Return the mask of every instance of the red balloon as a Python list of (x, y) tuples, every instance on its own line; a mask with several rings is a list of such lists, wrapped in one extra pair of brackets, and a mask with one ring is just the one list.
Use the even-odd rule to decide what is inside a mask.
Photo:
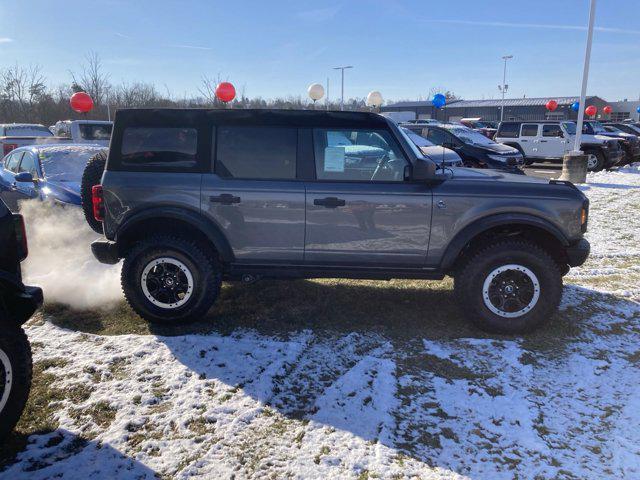
[(603, 112), (608, 115), (608, 114), (612, 113), (612, 107), (608, 105), (603, 108)]
[(70, 105), (73, 110), (79, 113), (87, 113), (92, 110), (94, 105), (91, 97), (87, 93), (83, 92), (76, 92), (71, 96), (70, 101)]
[(558, 106), (558, 105), (557, 101), (553, 100), (549, 100), (546, 104), (546, 108), (547, 110), (552, 112), (556, 110)]
[(590, 116), (595, 116), (597, 112), (597, 107), (592, 105), (590, 105), (585, 109), (585, 113)]
[(220, 100), (226, 103), (231, 101), (235, 98), (236, 92), (234, 87), (231, 83), (227, 82), (221, 82), (216, 88), (215, 93), (216, 97)]

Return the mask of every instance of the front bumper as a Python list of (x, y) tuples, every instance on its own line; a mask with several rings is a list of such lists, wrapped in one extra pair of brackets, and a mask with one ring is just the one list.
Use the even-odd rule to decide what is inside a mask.
[(624, 150), (620, 149), (616, 150), (611, 150), (607, 152), (606, 153), (606, 162), (607, 166), (612, 166), (618, 164), (619, 162), (624, 160), (625, 154)]
[(115, 242), (107, 240), (97, 240), (91, 243), (91, 249), (94, 256), (100, 263), (109, 264), (116, 264), (119, 262), (120, 258), (118, 254), (117, 244)]
[(581, 265), (585, 262), (589, 255), (590, 251), (590, 243), (585, 239), (583, 238), (570, 245), (566, 250), (568, 262), (568, 265), (572, 267), (576, 267)]

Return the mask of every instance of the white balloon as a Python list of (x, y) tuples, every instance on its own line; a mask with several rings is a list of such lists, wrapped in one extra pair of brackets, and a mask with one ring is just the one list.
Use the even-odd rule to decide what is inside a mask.
[(308, 94), (310, 98), (314, 101), (320, 100), (324, 95), (325, 91), (324, 91), (324, 86), (318, 83), (313, 83), (315, 84), (311, 84), (308, 88)]
[(367, 106), (374, 107), (379, 107), (381, 106), (383, 102), (383, 98), (380, 92), (378, 91), (371, 91), (368, 95), (366, 101)]

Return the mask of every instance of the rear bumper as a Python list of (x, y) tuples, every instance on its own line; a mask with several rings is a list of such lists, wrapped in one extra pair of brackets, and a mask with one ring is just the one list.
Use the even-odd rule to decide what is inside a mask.
[(4, 295), (4, 301), (6, 309), (6, 313), (9, 321), (18, 325), (24, 324), (43, 303), (43, 293), (41, 288), (33, 286), (24, 286), (19, 290), (11, 291)]
[(91, 249), (94, 256), (100, 263), (109, 264), (117, 264), (120, 259), (118, 253), (117, 245), (115, 242), (107, 240), (97, 240), (91, 243)]
[(574, 243), (569, 246), (566, 250), (568, 261), (569, 266), (574, 267), (580, 266), (585, 262), (589, 255), (590, 251), (590, 245), (588, 241), (583, 238)]

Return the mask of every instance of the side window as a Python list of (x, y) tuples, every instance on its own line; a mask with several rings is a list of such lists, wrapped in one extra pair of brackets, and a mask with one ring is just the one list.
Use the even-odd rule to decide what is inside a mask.
[(498, 132), (496, 136), (504, 138), (518, 138), (519, 130), (520, 132), (519, 124), (515, 123), (502, 123), (499, 128)]
[(550, 124), (546, 124), (548, 125), (543, 125), (542, 134), (543, 137), (561, 137), (562, 135), (562, 129), (561, 131), (560, 125)]
[(197, 168), (197, 131), (193, 128), (174, 128), (128, 127), (123, 131), (121, 151), (122, 166), (153, 167), (162, 167), (188, 169)]
[(521, 128), (521, 133), (519, 134), (523, 137), (532, 137), (537, 136), (538, 132), (538, 125), (536, 124), (523, 124)]
[(365, 181), (404, 181), (404, 170), (407, 163), (399, 147), (389, 132), (382, 130), (345, 130), (313, 129), (316, 171), (316, 178), (320, 180)]
[(37, 173), (36, 160), (36, 156), (29, 152), (25, 152), (19, 166), (17, 173), (27, 172), (31, 173), (34, 178), (38, 177)]
[(5, 169), (17, 174), (19, 164), (24, 152), (17, 152), (9, 155), (9, 156), (5, 161)]
[(429, 128), (427, 131), (427, 136), (426, 138), (436, 145), (442, 145), (447, 142), (450, 142), (447, 133), (439, 129)]
[(217, 131), (215, 169), (215, 173), (222, 177), (229, 178), (258, 179), (274, 179), (290, 180), (296, 178), (297, 138), (297, 128), (284, 127), (250, 126), (218, 126)]

